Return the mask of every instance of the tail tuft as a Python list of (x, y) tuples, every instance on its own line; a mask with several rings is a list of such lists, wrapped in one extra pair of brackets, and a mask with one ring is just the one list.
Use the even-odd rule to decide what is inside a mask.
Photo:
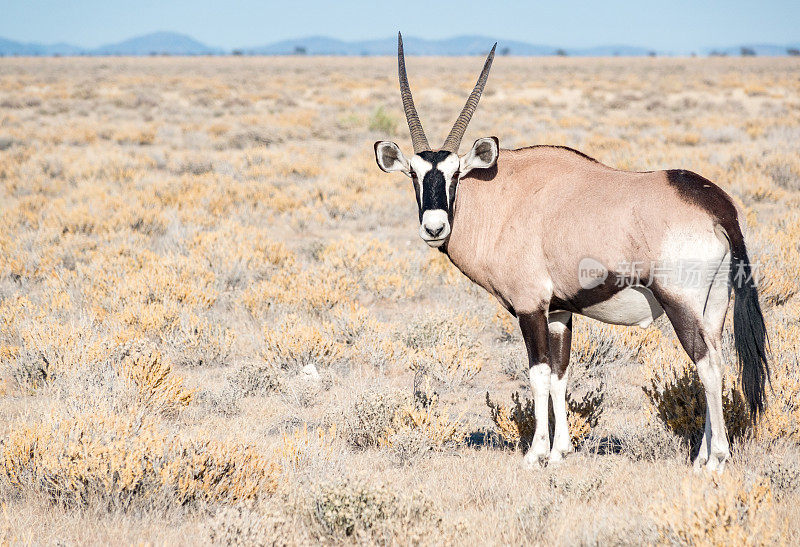
[(735, 342), (743, 391), (749, 406), (751, 417), (754, 423), (765, 410), (766, 402), (765, 388), (770, 376), (767, 357), (768, 339), (763, 315), (758, 298), (758, 291), (752, 275), (752, 269), (743, 240), (740, 236), (731, 240), (732, 252), (730, 280), (734, 290), (735, 298), (733, 316)]

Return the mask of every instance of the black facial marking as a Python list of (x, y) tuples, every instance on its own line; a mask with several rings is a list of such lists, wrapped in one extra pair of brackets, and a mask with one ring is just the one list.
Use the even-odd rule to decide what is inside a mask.
[(453, 207), (455, 198), (457, 184), (461, 173), (457, 170), (454, 174), (450, 183), (450, 187), (449, 192), (450, 198), (447, 209), (448, 213), (449, 221), (452, 222)]
[(416, 173), (412, 171), (411, 176), (414, 189), (415, 198), (417, 202), (418, 206), (419, 220), (420, 224), (422, 221), (422, 206), (420, 200), (420, 196), (419, 187), (420, 183)]
[[(447, 183), (441, 170), (437, 169), (437, 164), (447, 158), (451, 152), (443, 151), (434, 152), (432, 151), (425, 151), (417, 154), (423, 159), (430, 163), (432, 167), (424, 176), (423, 182), (422, 201), (419, 208), (420, 222), (424, 211), (438, 209), (450, 211), (450, 205), (447, 200), (447, 191), (446, 187)], [(458, 180), (455, 176), (453, 180)]]

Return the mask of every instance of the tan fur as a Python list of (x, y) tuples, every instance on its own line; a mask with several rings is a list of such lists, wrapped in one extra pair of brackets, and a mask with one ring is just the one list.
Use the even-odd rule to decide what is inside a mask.
[(714, 232), (714, 219), (701, 207), (687, 202), (667, 180), (665, 172), (632, 172), (616, 170), (567, 149), (543, 146), (514, 150), (501, 150), (494, 175), (489, 170), (469, 174), (460, 180), (455, 201), (452, 231), (447, 247), (448, 256), (463, 273), (518, 313), (530, 313), (540, 309), (553, 297), (570, 302), (582, 292), (577, 275), (580, 259), (592, 257), (613, 271), (618, 265), (637, 261), (642, 263), (647, 274), (649, 264), (660, 259), (665, 232), (682, 228)]

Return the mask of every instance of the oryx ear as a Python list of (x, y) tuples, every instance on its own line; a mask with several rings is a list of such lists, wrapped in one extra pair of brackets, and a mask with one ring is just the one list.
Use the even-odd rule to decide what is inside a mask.
[(471, 149), (466, 155), (460, 158), (460, 176), (463, 176), (470, 171), (474, 169), (483, 169), (492, 167), (497, 160), (499, 153), (499, 140), (495, 137), (489, 137), (476, 140)]
[(410, 166), (408, 161), (399, 148), (394, 142), (386, 141), (377, 141), (374, 146), (376, 160), (379, 167), (385, 172), (394, 172), (399, 171), (410, 177)]

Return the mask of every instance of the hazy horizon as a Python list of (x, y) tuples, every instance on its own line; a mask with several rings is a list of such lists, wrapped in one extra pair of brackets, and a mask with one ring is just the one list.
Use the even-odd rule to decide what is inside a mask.
[(93, 0), (68, 5), (51, 0), (26, 2), (2, 1), (0, 7), (5, 15), (0, 22), (0, 36), (14, 41), (50, 44), (63, 42), (89, 49), (151, 32), (164, 31), (187, 34), (210, 46), (225, 49), (256, 46), (283, 40), (319, 35), (350, 41), (386, 38), (401, 29), (405, 35), (429, 39), (438, 39), (475, 34), (496, 36), (531, 43), (577, 48), (614, 44), (637, 46), (678, 53), (737, 44), (782, 44), (800, 41), (796, 23), (800, 20), (800, 3), (778, 0), (757, 5), (740, 0), (728, 2), (713, 1), (699, 5), (683, 0), (666, 5), (648, 6), (625, 0), (612, 0), (599, 8), (586, 1), (567, 4), (509, 2), (486, 9), (486, 3), (472, 0), (431, 4), (415, 0), (389, 5), (378, 5), (361, 0), (340, 4), (311, 0), (297, 2), (289, 9), (276, 2), (236, 1), (223, 5), (207, 0), (192, 2), (181, 0), (166, 5), (150, 0), (140, 2), (134, 7), (116, 0), (104, 2)]

